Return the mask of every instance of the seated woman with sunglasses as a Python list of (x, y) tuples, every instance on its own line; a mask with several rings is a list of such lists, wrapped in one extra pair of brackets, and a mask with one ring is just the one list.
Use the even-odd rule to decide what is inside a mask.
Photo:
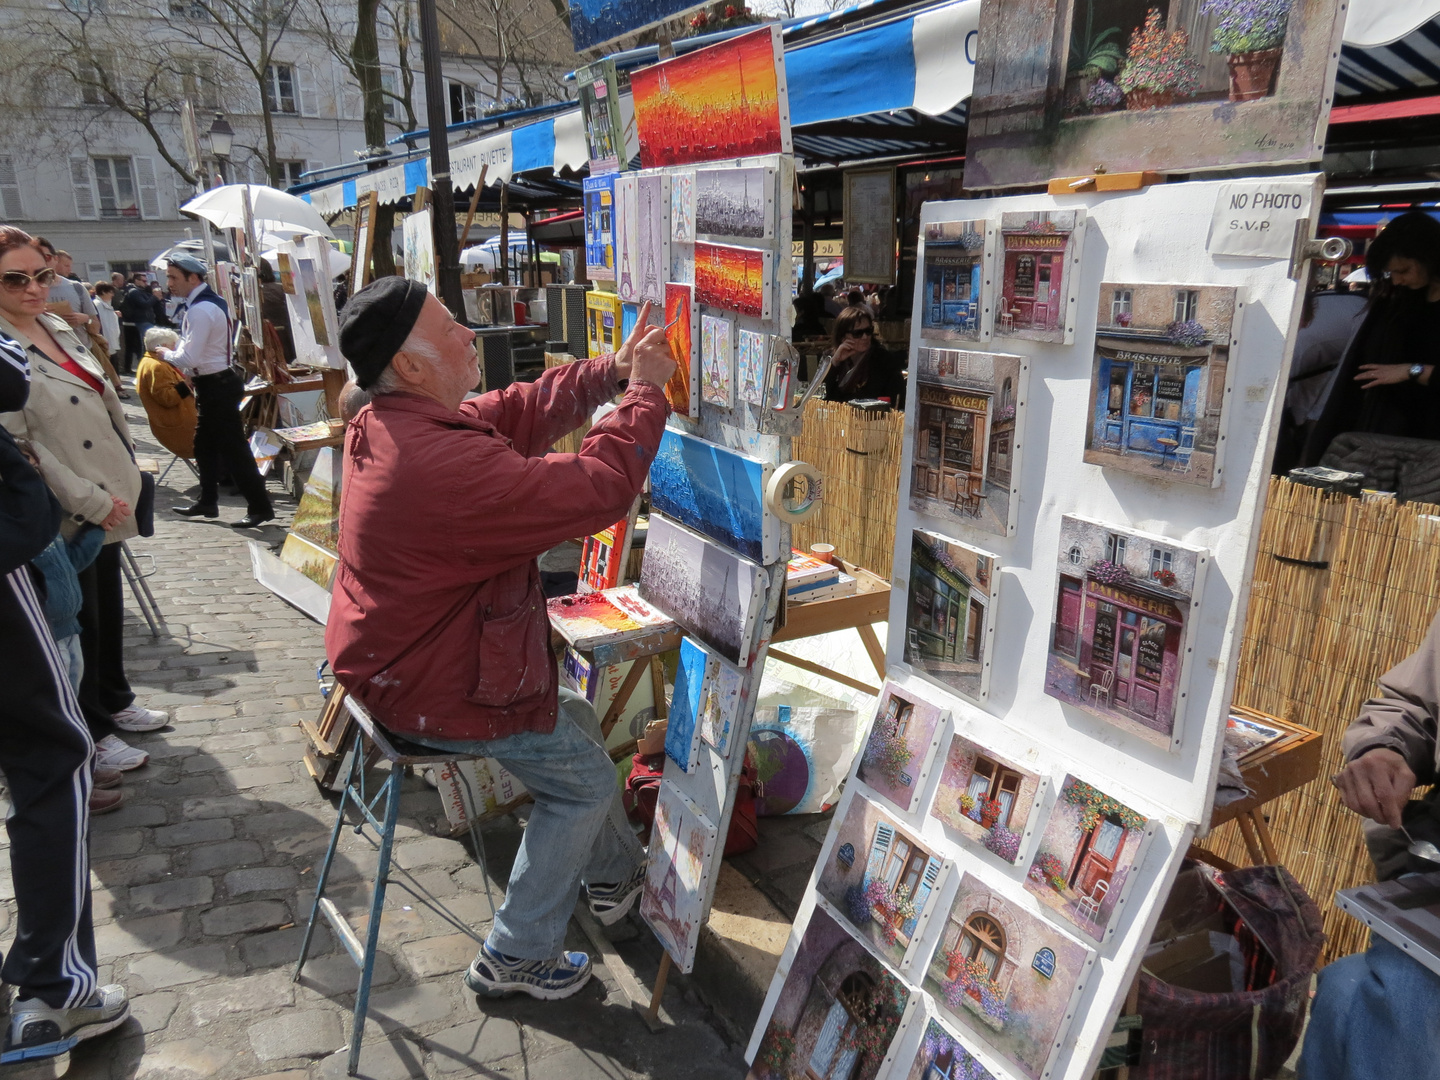
[(120, 543), (139, 534), (133, 512), (142, 487), (123, 410), (99, 363), (65, 320), (45, 312), (48, 291), (55, 275), (29, 235), (14, 226), (0, 226), (0, 332), (18, 342), (28, 353), (31, 378), (29, 396), (23, 411), (0, 414), (0, 422), (18, 440), (29, 445), (38, 461), (41, 474), (63, 510), (61, 534), (67, 538), (86, 522), (102, 525), (107, 534), (100, 556), (79, 575), (82, 590), (81, 647), (84, 666), (78, 699), (96, 745), (99, 765), (123, 770), (139, 768), (149, 755), (122, 742), (116, 730), (149, 731), (165, 726), (169, 717), (137, 705), (123, 668), (122, 642), (124, 606)]
[(901, 404), (899, 396), (901, 390), (890, 353), (876, 338), (872, 314), (867, 306), (848, 306), (836, 319), (832, 334), (835, 347), (832, 366), (825, 380), (825, 397), (827, 401), (840, 402), (862, 399), (888, 398), (897, 407)]

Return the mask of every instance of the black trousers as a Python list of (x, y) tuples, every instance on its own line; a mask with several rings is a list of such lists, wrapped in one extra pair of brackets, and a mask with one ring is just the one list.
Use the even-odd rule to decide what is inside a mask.
[(40, 597), (28, 567), (21, 567), (0, 580), (0, 685), (0, 764), (10, 789), (13, 814), (6, 824), (18, 917), (14, 944), (0, 971), (0, 979), (19, 987), (21, 993), (57, 1008), (76, 1007), (94, 994), (97, 978), (89, 877), (89, 809), (93, 746), (67, 678), (66, 666), (44, 620)]
[(195, 438), (195, 456), (200, 477), (200, 504), (216, 506), (221, 475), (226, 472), (245, 498), (250, 512), (264, 514), (272, 512), (269, 497), (245, 436), (238, 406), (243, 396), (243, 379), (233, 369), (222, 373), (194, 377), (198, 419)]
[(105, 545), (93, 563), (79, 574), (83, 604), (79, 617), (81, 628), (81, 648), (84, 668), (78, 696), (82, 714), (94, 740), (119, 732), (110, 717), (132, 704), (135, 699), (124, 670), (123, 651), (124, 593), (119, 543)]

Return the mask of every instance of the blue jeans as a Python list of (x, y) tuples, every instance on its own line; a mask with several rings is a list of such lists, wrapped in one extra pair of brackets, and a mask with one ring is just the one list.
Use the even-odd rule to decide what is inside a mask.
[(598, 718), (592, 705), (583, 697), (561, 687), (557, 722), (552, 733), (526, 732), (487, 741), (414, 740), (430, 747), (496, 759), (522, 782), (535, 800), (511, 873), (504, 901), (497, 913), (487, 943), (507, 956), (544, 961), (560, 954), (580, 883), (617, 883), (626, 880), (643, 861), (643, 850), (628, 822), (621, 803), (615, 765), (604, 748)]
[(73, 691), (78, 694), (80, 682), (84, 671), (84, 666), (80, 634), (76, 634), (57, 639), (57, 645), (62, 659), (67, 665), (67, 676)]
[(1298, 1070), (1299, 1080), (1374, 1080), (1381, 1077), (1411, 1080), (1433, 1080), (1440, 1075), (1436, 1046), (1440, 1046), (1440, 977), (1377, 935), (1366, 953), (1342, 958), (1321, 970)]

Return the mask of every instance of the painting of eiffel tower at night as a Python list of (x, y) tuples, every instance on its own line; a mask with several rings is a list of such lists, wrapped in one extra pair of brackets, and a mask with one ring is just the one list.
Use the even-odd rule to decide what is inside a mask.
[(569, 0), (568, 4), (574, 49), (577, 53), (600, 46), (688, 12), (701, 6), (690, 0)]
[(715, 858), (719, 829), (669, 780), (662, 782), (657, 800), (645, 882), (640, 911), (680, 970), (687, 974), (693, 967), (699, 929), (705, 918), (705, 883)]
[(750, 662), (756, 625), (760, 616), (766, 577), (759, 566), (657, 513), (651, 514), (639, 589), (641, 597), (684, 627), (689, 633), (733, 663), (744, 668)]
[(631, 86), (642, 168), (651, 168), (788, 152), (792, 150), (788, 105), (778, 23), (631, 73)]
[(773, 277), (771, 252), (722, 244), (696, 242), (695, 246), (695, 298), (698, 303), (707, 304), (745, 315), (769, 319)]

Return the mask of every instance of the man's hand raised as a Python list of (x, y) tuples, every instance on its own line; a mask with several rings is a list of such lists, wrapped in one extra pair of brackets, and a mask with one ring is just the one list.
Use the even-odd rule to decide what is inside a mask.
[(1339, 790), (1344, 805), (1362, 816), (1394, 828), (1401, 828), (1401, 813), (1416, 783), (1416, 777), (1400, 753), (1384, 748), (1369, 751), (1349, 763), (1331, 780)]
[(652, 306), (649, 301), (642, 305), (636, 327), (615, 354), (614, 371), (616, 380), (639, 379), (664, 386), (673, 374), (676, 366), (662, 327), (648, 325)]

